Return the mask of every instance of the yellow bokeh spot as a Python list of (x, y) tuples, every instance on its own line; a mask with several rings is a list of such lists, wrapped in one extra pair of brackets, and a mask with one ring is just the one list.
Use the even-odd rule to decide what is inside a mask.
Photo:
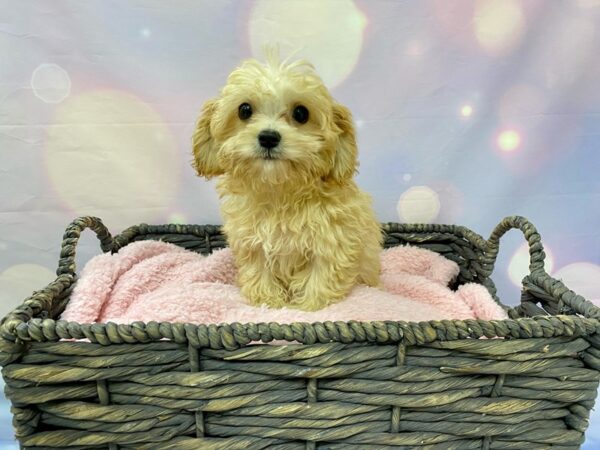
[(461, 109), (461, 115), (464, 117), (469, 117), (471, 116), (473, 112), (473, 108), (469, 105), (464, 105)]
[(494, 54), (503, 53), (513, 48), (519, 41), (523, 33), (525, 22), (524, 14), (518, 1), (514, 0), (481, 0), (476, 3), (474, 18), (474, 32), (478, 42), (484, 50)]
[[(508, 270), (509, 278), (513, 284), (519, 287), (522, 285), (522, 279), (529, 274), (529, 266), (530, 262), (529, 247), (527, 243), (523, 243), (513, 255), (509, 263)], [(545, 263), (545, 270), (549, 273), (553, 270), (554, 264), (554, 258), (552, 253), (546, 245), (544, 249), (546, 254)]]
[(57, 110), (54, 124), (49, 127), (46, 148), (46, 160), (49, 177), (55, 190), (63, 201), (79, 215), (95, 215), (101, 217), (109, 227), (124, 227), (164, 216), (171, 207), (177, 192), (179, 169), (179, 160), (175, 141), (168, 127), (160, 116), (149, 106), (134, 96), (123, 92), (106, 90), (92, 92), (69, 98)]
[(414, 223), (429, 223), (435, 220), (439, 214), (441, 205), (438, 194), (434, 190), (427, 186), (413, 186), (401, 195), (397, 205), (397, 211), (400, 218), (403, 222)]
[(519, 147), (521, 142), (521, 138), (518, 132), (513, 130), (506, 130), (501, 132), (498, 136), (497, 141), (498, 147), (502, 150), (506, 152), (511, 152), (515, 150)]
[(279, 45), (283, 56), (294, 53), (298, 57), (309, 59), (315, 66), (323, 80), (330, 88), (342, 82), (353, 70), (359, 58), (363, 40), (363, 32), (367, 24), (367, 19), (361, 10), (350, 0), (327, 1), (317, 0), (308, 0), (289, 2), (277, 0), (258, 0), (254, 6), (250, 15), (248, 28), (251, 47), (254, 56), (261, 59), (264, 45)]

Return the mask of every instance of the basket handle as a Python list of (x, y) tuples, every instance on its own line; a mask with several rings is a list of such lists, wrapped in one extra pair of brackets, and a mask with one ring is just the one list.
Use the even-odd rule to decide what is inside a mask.
[(95, 232), (99, 240), (102, 251), (107, 252), (112, 251), (114, 247), (114, 241), (109, 231), (99, 218), (90, 216), (76, 218), (66, 229), (63, 238), (60, 255), (59, 264), (56, 272), (58, 276), (64, 274), (75, 275), (76, 267), (75, 261), (76, 249), (81, 233), (88, 228)]
[(545, 255), (540, 235), (532, 223), (522, 216), (510, 216), (502, 220), (495, 228), (488, 239), (485, 252), (482, 261), (482, 266), (485, 276), (489, 277), (492, 274), (499, 250), (499, 242), (501, 237), (508, 231), (512, 229), (517, 229), (521, 230), (528, 243), (530, 256), (529, 271), (531, 273), (539, 271), (545, 273), (544, 263)]
[(41, 314), (48, 313), (51, 318), (55, 316), (57, 311), (62, 311), (65, 302), (56, 301), (57, 296), (67, 291), (72, 284), (75, 277), (75, 256), (77, 243), (83, 230), (90, 228), (95, 232), (99, 240), (103, 251), (107, 252), (113, 250), (114, 244), (112, 236), (99, 218), (93, 217), (81, 217), (74, 220), (66, 229), (64, 234), (57, 273), (57, 279), (41, 290), (36, 291), (19, 306), (0, 321), (0, 365), (7, 364), (18, 359), (25, 348), (24, 344), (18, 340), (20, 326), (35, 317), (48, 317)]

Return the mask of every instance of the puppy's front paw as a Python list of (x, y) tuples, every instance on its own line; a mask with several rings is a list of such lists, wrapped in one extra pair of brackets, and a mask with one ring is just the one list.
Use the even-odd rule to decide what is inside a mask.
[(318, 311), (340, 300), (344, 296), (337, 298), (318, 293), (311, 295), (305, 293), (302, 293), (291, 296), (288, 307), (305, 311)]
[(263, 272), (248, 271), (244, 273), (240, 272), (238, 280), (242, 294), (249, 300), (250, 304), (258, 306), (265, 305), (271, 308), (280, 308), (285, 307), (289, 300), (289, 295), (286, 289), (267, 271), (263, 269)]
[(291, 294), (290, 307), (308, 311), (316, 311), (343, 300), (349, 293), (358, 280), (358, 256), (353, 253), (346, 254), (338, 250), (327, 252), (327, 245), (322, 245), (318, 255), (313, 255), (309, 265), (302, 271), (295, 274), (289, 285), (289, 290)]
[(328, 283), (323, 280), (317, 281), (313, 278), (306, 279), (301, 289), (293, 289), (290, 298), (290, 307), (307, 311), (317, 311), (341, 300), (345, 297), (349, 288), (344, 287)]

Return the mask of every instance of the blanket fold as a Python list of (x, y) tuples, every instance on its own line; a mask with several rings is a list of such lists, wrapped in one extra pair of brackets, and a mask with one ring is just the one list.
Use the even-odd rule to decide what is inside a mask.
[(61, 319), (83, 323), (107, 322), (126, 323), (137, 321), (179, 322), (213, 324), (239, 322), (276, 322), (280, 323), (330, 321), (418, 321), (473, 318), (487, 320), (506, 318), (506, 314), (483, 286), (471, 283), (460, 286), (455, 292), (447, 286), (458, 275), (459, 269), (457, 264), (431, 251), (409, 246), (391, 248), (383, 251), (381, 255), (383, 289), (357, 285), (345, 300), (313, 313), (292, 309), (272, 309), (249, 305), (235, 284), (236, 270), (231, 249), (223, 249), (204, 256), (161, 241), (140, 241), (128, 245), (115, 254), (105, 254), (94, 257), (87, 263), (76, 284)]

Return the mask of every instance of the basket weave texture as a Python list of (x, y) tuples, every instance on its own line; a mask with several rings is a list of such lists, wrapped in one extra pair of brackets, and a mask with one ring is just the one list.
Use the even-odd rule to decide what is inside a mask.
[[(23, 449), (251, 450), (256, 449), (418, 449), (422, 450), (515, 449), (578, 449), (582, 443), (600, 378), (600, 310), (544, 271), (544, 253), (539, 234), (524, 217), (508, 217), (499, 224), (488, 240), (461, 226), (384, 224), (385, 247), (408, 244), (433, 250), (460, 264), (457, 285), (473, 281), (485, 285), (497, 300), (491, 276), (502, 235), (514, 227), (521, 230), (530, 246), (530, 273), (524, 279), (520, 306), (507, 309), (510, 319), (500, 321), (452, 320), (410, 323), (400, 321), (372, 322), (277, 323), (201, 325), (175, 323), (79, 324), (59, 320), (75, 281), (75, 251), (81, 232), (88, 227), (96, 233), (104, 252), (113, 252), (136, 240), (161, 239), (204, 254), (227, 245), (219, 227), (190, 225), (134, 226), (113, 238), (99, 219), (87, 216), (74, 221), (65, 232), (56, 280), (37, 292), (0, 322), (0, 363), (12, 409), (15, 433)], [(274, 340), (290, 342), (284, 345), (261, 345)]]

